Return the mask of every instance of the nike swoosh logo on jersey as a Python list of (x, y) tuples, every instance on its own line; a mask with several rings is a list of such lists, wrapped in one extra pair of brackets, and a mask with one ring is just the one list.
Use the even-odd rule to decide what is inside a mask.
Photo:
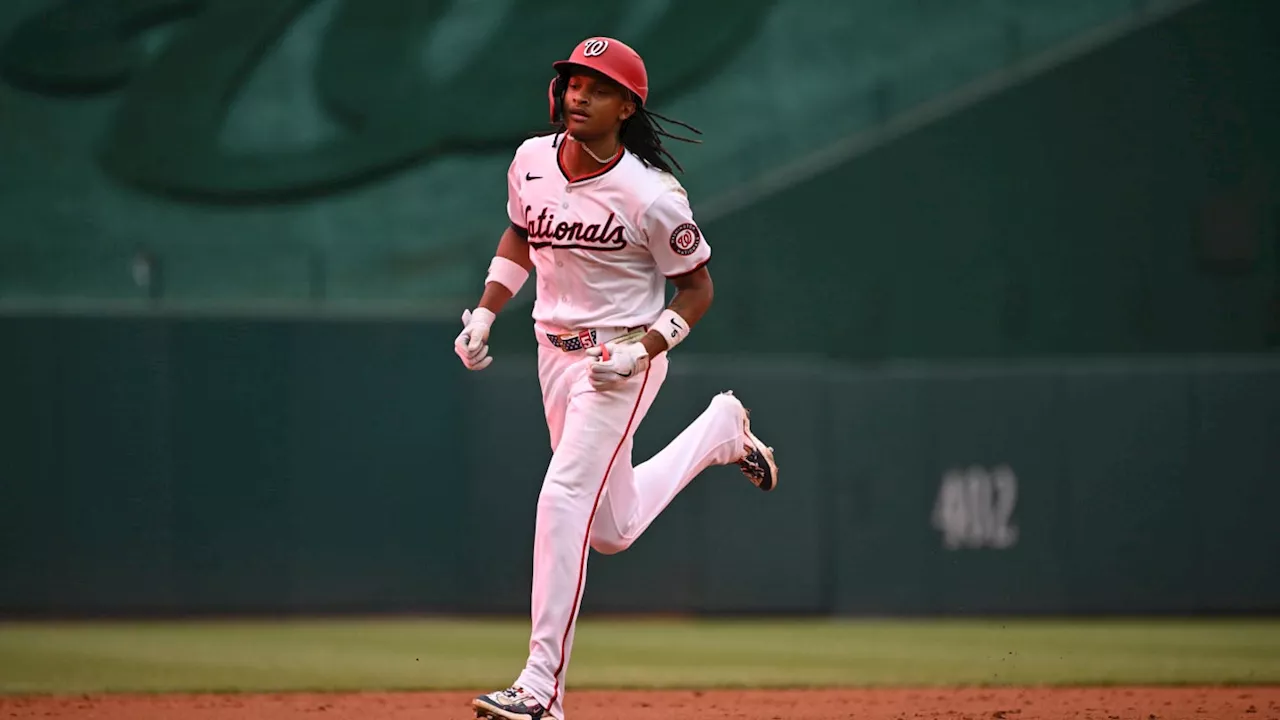
[(527, 172), (525, 177), (526, 181), (530, 181), (540, 179), (542, 179), (542, 176), (534, 176)]

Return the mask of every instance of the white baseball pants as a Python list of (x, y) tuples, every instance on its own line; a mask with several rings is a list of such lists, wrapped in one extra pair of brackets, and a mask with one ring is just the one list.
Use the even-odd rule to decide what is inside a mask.
[(651, 360), (649, 370), (608, 391), (596, 391), (587, 380), (587, 357), (583, 351), (567, 352), (544, 345), (539, 347), (539, 373), (553, 456), (546, 473), (537, 507), (531, 601), (532, 630), (527, 665), (515, 684), (530, 692), (555, 717), (563, 720), (563, 695), (578, 613), (586, 581), (588, 546), (608, 555), (626, 550), (694, 477), (709, 466), (735, 462), (744, 455), (742, 436), (743, 412), (738, 402), (718, 396), (698, 418), (650, 460), (632, 467), (632, 437), (654, 400), (669, 370), (666, 352)]

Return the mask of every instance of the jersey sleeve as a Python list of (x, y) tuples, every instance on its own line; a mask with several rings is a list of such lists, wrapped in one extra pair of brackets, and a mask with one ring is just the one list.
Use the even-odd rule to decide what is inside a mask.
[(698, 269), (710, 260), (711, 249), (693, 217), (686, 193), (681, 188), (664, 191), (650, 206), (644, 218), (644, 228), (649, 250), (659, 270), (667, 277), (675, 277)]
[(508, 217), (512, 227), (527, 233), (526, 221), (520, 196), (520, 174), (518, 170), (519, 160), (518, 153), (512, 160), (507, 173), (507, 187), (508, 191), (507, 206)]

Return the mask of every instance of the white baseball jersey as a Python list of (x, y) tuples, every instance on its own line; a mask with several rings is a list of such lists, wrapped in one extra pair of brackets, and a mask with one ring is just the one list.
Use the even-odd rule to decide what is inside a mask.
[(513, 225), (526, 232), (537, 279), (533, 318), (541, 330), (557, 333), (589, 328), (632, 327), (652, 324), (666, 306), (665, 279), (694, 271), (709, 261), (711, 250), (693, 218), (685, 190), (673, 175), (648, 166), (627, 150), (601, 169), (571, 182), (559, 156), (566, 141), (563, 135), (547, 135), (526, 140), (517, 150), (508, 171), (508, 216)]

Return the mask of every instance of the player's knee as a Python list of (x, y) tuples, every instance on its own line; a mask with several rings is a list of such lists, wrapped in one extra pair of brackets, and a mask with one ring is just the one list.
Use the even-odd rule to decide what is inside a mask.
[(608, 535), (593, 533), (591, 537), (591, 548), (604, 555), (612, 555), (620, 553), (624, 551), (630, 547), (631, 542), (624, 538), (614, 535)]

